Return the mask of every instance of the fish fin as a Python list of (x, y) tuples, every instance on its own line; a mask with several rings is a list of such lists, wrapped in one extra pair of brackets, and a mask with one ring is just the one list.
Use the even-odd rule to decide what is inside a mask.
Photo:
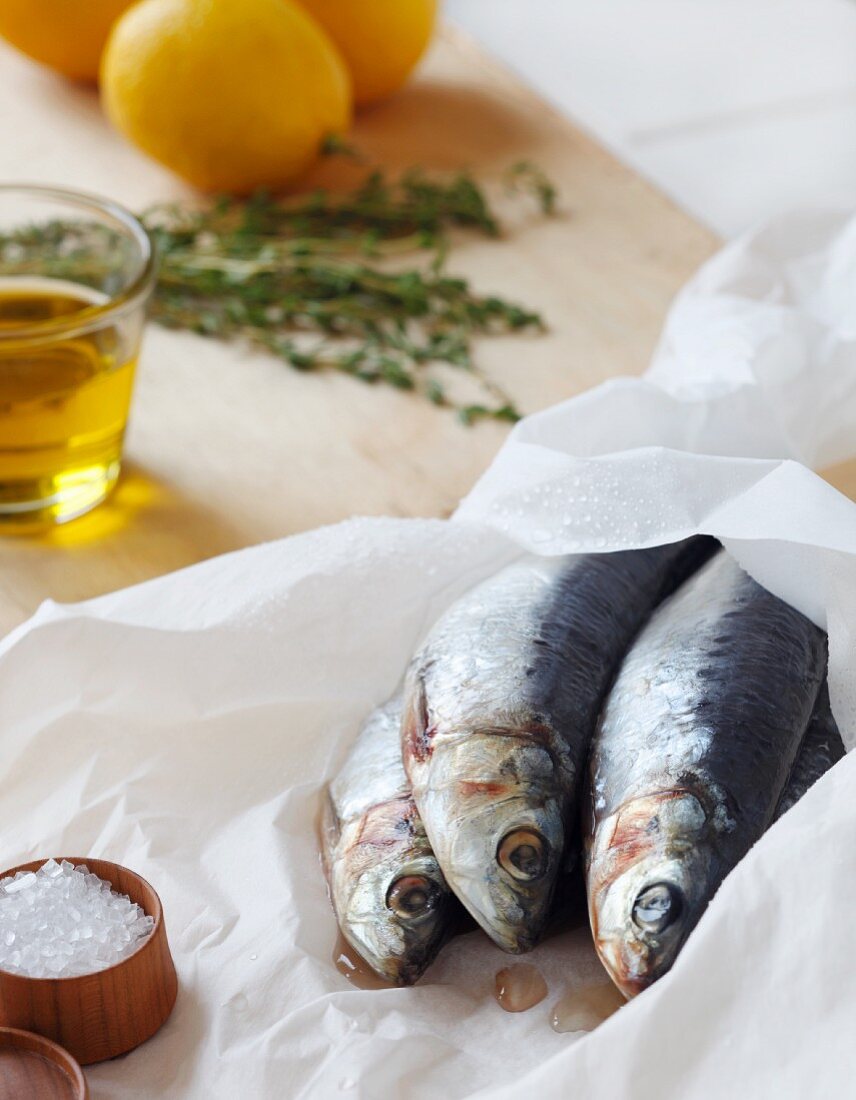
[(824, 681), (819, 692), (811, 719), (795, 757), (781, 795), (772, 816), (771, 823), (776, 821), (798, 802), (819, 779), (846, 754), (838, 726), (832, 713), (827, 681)]

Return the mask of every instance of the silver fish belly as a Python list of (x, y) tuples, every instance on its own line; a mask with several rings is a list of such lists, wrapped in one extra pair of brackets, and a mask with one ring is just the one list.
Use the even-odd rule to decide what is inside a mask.
[(805, 793), (836, 763), (847, 754), (836, 722), (831, 710), (828, 687), (825, 683), (818, 697), (811, 720), (790, 773), (786, 786), (775, 811), (774, 820), (778, 819), (800, 800)]
[(465, 596), (439, 620), (411, 664), (406, 683), (402, 733), (403, 758), (426, 831), (449, 884), (476, 920), (501, 948), (511, 952), (525, 951), (538, 941), (547, 918), (556, 881), (567, 861), (566, 836), (576, 819), (574, 805), (584, 760), (605, 692), (630, 641), (656, 604), (714, 551), (712, 540), (697, 539), (667, 547), (557, 559), (528, 559), (512, 565)]
[(605, 705), (591, 751), (589, 801), (584, 820), (588, 904), (596, 948), (610, 975), (626, 996), (634, 995), (667, 971), (719, 885), (770, 823), (813, 711), (825, 673), (826, 636), (806, 618), (760, 586), (722, 551), (656, 612), (627, 655)]
[(341, 771), (330, 784), (322, 822), (322, 855), (333, 907), (343, 936), (380, 976), (397, 985), (409, 985), (416, 981), (433, 960), (442, 945), (456, 904), (427, 840), (402, 764), (400, 741), (401, 700), (399, 696), (373, 712), (365, 722)]

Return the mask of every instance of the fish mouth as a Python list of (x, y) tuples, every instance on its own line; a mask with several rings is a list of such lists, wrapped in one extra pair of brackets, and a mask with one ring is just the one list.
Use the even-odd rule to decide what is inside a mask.
[(507, 953), (515, 955), (525, 954), (534, 949), (540, 941), (540, 934), (526, 930), (521, 930), (515, 937), (504, 940), (502, 945)]
[(378, 946), (352, 933), (344, 937), (353, 951), (381, 978), (392, 986), (403, 987), (414, 985), (422, 976), (434, 958), (439, 945), (439, 938), (416, 949), (405, 946), (400, 949), (402, 953), (393, 955), (382, 953)]
[(595, 938), (595, 947), (598, 955), (613, 982), (627, 999), (631, 999), (654, 983), (658, 975), (658, 969), (652, 948), (636, 939), (611, 938), (607, 939)]
[(631, 1000), (638, 995), (650, 987), (653, 983), (653, 979), (647, 978), (637, 978), (625, 977), (619, 978), (611, 974), (612, 981), (626, 1000)]
[(395, 976), (390, 978), (398, 987), (407, 987), (416, 984), (422, 976), (430, 963), (432, 957), (427, 956), (416, 960), (402, 961), (395, 969)]
[(508, 877), (500, 867), (494, 867), (488, 871), (480, 883), (462, 881), (454, 884), (457, 895), (465, 907), (483, 930), (503, 951), (517, 955), (530, 951), (539, 943), (550, 913), (555, 875), (551, 868), (542, 881), (527, 888), (513, 881), (508, 881)]
[(406, 988), (416, 985), (434, 960), (434, 952), (428, 952), (423, 958), (416, 960), (378, 960), (376, 964), (368, 960), (376, 972), (391, 985), (400, 988)]

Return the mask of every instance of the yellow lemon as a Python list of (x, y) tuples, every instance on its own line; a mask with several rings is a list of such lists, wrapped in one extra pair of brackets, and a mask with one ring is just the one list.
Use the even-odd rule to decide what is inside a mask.
[(100, 57), (112, 24), (134, 0), (24, 0), (0, 0), (0, 35), (28, 56), (72, 78), (93, 80), (97, 77)]
[(348, 66), (353, 83), (355, 102), (360, 105), (369, 104), (390, 95), (403, 84), (428, 45), (435, 25), (438, 6), (437, 0), (299, 0), (303, 7), (323, 26), (340, 50)]
[(293, 181), (313, 163), (326, 136), (344, 132), (350, 122), (351, 98), (348, 74), (334, 45), (303, 9), (287, 0), (141, 0), (115, 24), (101, 62), (102, 100), (109, 118), (135, 145), (201, 189), (245, 193), (261, 186), (276, 188)]

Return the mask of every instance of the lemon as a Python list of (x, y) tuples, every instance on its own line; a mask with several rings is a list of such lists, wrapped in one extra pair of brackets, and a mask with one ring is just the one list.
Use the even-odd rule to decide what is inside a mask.
[(438, 5), (437, 0), (298, 0), (301, 4), (324, 28), (339, 48), (348, 66), (353, 84), (356, 104), (365, 105), (387, 97), (403, 84), (428, 45), (436, 22)]
[(326, 136), (345, 131), (351, 118), (350, 78), (335, 47), (303, 9), (287, 0), (141, 0), (115, 24), (101, 62), (102, 100), (109, 119), (140, 149), (201, 189), (245, 193), (261, 186), (277, 188), (294, 180), (313, 163)]
[(111, 26), (133, 0), (86, 0), (75, 2), (68, 0), (0, 0), (0, 35), (18, 49), (37, 61), (75, 79), (93, 80), (97, 77), (100, 57)]

